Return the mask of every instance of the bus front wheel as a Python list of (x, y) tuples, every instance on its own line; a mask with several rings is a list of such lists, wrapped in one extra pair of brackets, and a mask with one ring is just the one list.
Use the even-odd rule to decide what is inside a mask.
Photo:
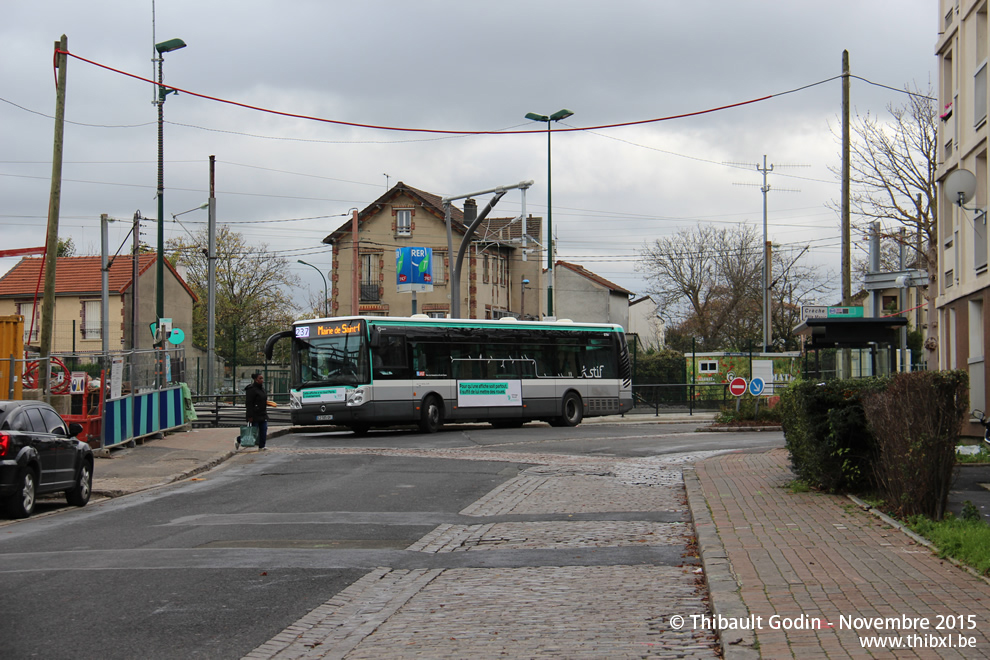
[(421, 407), (421, 418), (419, 424), (420, 431), (424, 433), (435, 433), (442, 427), (444, 414), (442, 401), (437, 396), (428, 396), (424, 401)]
[(581, 423), (583, 416), (583, 404), (579, 395), (574, 392), (569, 392), (565, 396), (562, 402), (562, 414), (557, 418), (551, 422), (551, 426), (570, 427), (574, 427)]

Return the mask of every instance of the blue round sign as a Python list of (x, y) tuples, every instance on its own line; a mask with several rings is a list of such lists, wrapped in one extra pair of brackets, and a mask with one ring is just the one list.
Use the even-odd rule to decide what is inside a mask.
[(765, 383), (763, 379), (758, 377), (751, 378), (749, 385), (749, 389), (750, 393), (754, 396), (760, 396), (763, 392), (765, 387)]
[(168, 339), (169, 342), (175, 345), (181, 344), (184, 340), (184, 332), (179, 328), (173, 328)]

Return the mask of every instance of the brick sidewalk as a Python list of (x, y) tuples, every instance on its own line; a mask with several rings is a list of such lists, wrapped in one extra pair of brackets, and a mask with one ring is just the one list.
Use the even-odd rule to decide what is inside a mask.
[[(932, 552), (843, 497), (812, 493), (792, 493), (785, 485), (793, 478), (786, 450), (778, 449), (762, 453), (735, 453), (713, 457), (696, 464), (696, 474), (744, 604), (750, 616), (763, 617), (755, 631), (756, 647), (763, 658), (841, 658), (864, 657), (930, 658), (969, 658), (990, 656), (990, 584), (937, 557)], [(928, 617), (931, 630), (849, 630), (840, 624), (840, 617)], [(904, 637), (917, 647), (896, 651), (865, 649), (859, 637)], [(737, 650), (740, 657), (752, 657), (753, 649), (745, 649), (748, 634), (726, 631), (724, 638), (727, 659)], [(772, 614), (796, 623), (822, 621), (822, 629), (773, 630), (768, 626)], [(940, 617), (972, 615), (975, 627), (953, 625), (949, 630), (935, 630)], [(975, 638), (976, 648), (959, 648), (959, 635)], [(947, 636), (952, 647), (930, 648), (943, 642)], [(720, 602), (713, 592), (713, 604)]]

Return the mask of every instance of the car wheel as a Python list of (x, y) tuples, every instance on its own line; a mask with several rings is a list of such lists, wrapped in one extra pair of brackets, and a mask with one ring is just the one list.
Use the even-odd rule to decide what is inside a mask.
[(562, 404), (562, 415), (552, 422), (552, 426), (567, 427), (573, 427), (578, 425), (583, 419), (583, 404), (579, 395), (574, 392), (569, 392), (564, 398)]
[(419, 423), (419, 428), (422, 433), (435, 433), (443, 426), (443, 403), (437, 396), (428, 396), (423, 402), (421, 410), (421, 419)]
[(36, 501), (36, 478), (34, 472), (28, 468), (24, 468), (18, 476), (17, 487), (14, 495), (8, 500), (7, 507), (9, 514), (15, 518), (28, 518), (33, 512)]
[(78, 474), (78, 478), (75, 486), (66, 492), (66, 498), (69, 505), (80, 507), (85, 506), (88, 502), (90, 498), (92, 490), (92, 479), (93, 477), (92, 466), (85, 460)]

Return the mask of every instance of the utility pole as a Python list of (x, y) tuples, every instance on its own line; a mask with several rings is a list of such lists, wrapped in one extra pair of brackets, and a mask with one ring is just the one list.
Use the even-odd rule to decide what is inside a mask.
[(108, 280), (109, 264), (108, 251), (109, 247), (108, 224), (111, 220), (107, 214), (101, 214), (101, 344), (103, 365), (104, 369), (108, 366), (109, 344), (109, 305)]
[(139, 318), (139, 276), (140, 272), (139, 263), (140, 237), (140, 221), (142, 217), (140, 210), (134, 212), (132, 234), (132, 257), (131, 310), (131, 351), (138, 349), (139, 326), (138, 322)]
[(51, 184), (46, 244), (45, 271), (40, 346), (39, 384), (48, 397), (50, 362), (46, 359), (50, 356), (52, 341), (55, 300), (55, 281), (58, 246), (58, 228), (60, 207), (66, 90), (67, 64), (67, 35), (62, 35), (60, 41), (55, 42), (56, 62), (58, 73)]
[[(359, 315), (360, 309), (360, 265), (359, 260), (360, 256), (359, 249), (359, 211), (356, 209), (352, 209), (352, 238), (353, 254), (351, 292), (351, 314), (355, 316)], [(329, 303), (325, 302), (324, 307)]]
[(769, 287), (771, 271), (770, 260), (770, 243), (768, 239), (768, 210), (767, 195), (770, 190), (767, 180), (767, 174), (773, 171), (773, 164), (767, 166), (767, 158), (764, 154), (762, 169), (758, 164), (756, 169), (763, 175), (763, 184), (761, 188), (763, 195), (763, 273), (762, 280), (763, 302), (763, 352), (768, 352), (771, 344), (771, 323)]
[(841, 255), (842, 301), (843, 305), (849, 305), (851, 301), (851, 241), (850, 202), (850, 70), (848, 50), (844, 50), (842, 57), (842, 141), (841, 190), (842, 251)]
[(209, 155), (210, 173), (208, 207), (208, 288), (207, 371), (206, 388), (209, 395), (215, 394), (215, 374), (216, 370), (215, 333), (216, 272), (216, 209), (215, 186), (215, 155)]

